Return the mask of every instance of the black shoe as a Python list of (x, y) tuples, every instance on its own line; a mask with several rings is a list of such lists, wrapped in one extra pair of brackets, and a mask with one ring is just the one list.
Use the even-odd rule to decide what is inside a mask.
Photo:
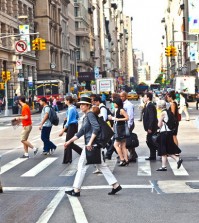
[(80, 197), (80, 192), (74, 192), (74, 190), (70, 190), (72, 191), (65, 191), (65, 193), (71, 196), (78, 197)]
[(29, 156), (24, 155), (19, 158), (29, 158)]
[(145, 160), (154, 160), (155, 162), (156, 158), (157, 157), (147, 157), (149, 158), (145, 158)]
[(177, 163), (177, 169), (179, 169), (180, 168), (183, 161), (184, 160), (180, 159), (179, 160)]
[(121, 161), (120, 161), (119, 165), (117, 165), (123, 167), (121, 166), (126, 166), (130, 163), (128, 161), (127, 163), (125, 160)]
[(156, 170), (157, 171), (167, 171), (167, 167), (162, 167)]
[(119, 185), (118, 187), (114, 189), (113, 187), (112, 190), (112, 191), (107, 194), (109, 195), (114, 195), (121, 190), (122, 190), (122, 187)]

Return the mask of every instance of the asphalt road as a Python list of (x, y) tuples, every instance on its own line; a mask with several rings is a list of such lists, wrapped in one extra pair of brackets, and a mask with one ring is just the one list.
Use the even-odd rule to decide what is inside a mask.
[[(182, 157), (184, 161), (181, 169), (177, 171), (176, 164), (169, 159), (168, 172), (155, 172), (161, 166), (161, 162), (158, 160), (154, 162), (145, 161), (144, 158), (149, 155), (148, 149), (145, 143), (145, 133), (143, 129), (142, 123), (138, 121), (139, 113), (138, 106), (138, 102), (133, 102), (135, 105), (135, 131), (139, 136), (140, 146), (136, 149), (139, 156), (137, 163), (132, 163), (127, 167), (118, 167), (116, 163), (116, 158), (115, 154), (111, 161), (106, 161), (118, 180), (123, 185), (123, 190), (115, 196), (108, 196), (107, 193), (111, 190), (104, 178), (103, 175), (95, 175), (91, 173), (95, 170), (94, 166), (90, 166), (86, 175), (80, 198), (68, 197), (65, 195), (64, 191), (72, 186), (77, 167), (78, 155), (73, 153), (73, 163), (70, 165), (62, 164), (64, 136), (60, 138), (58, 135), (62, 127), (61, 122), (59, 127), (53, 127), (51, 136), (52, 140), (58, 147), (57, 151), (53, 155), (45, 156), (41, 155), (42, 149), (42, 143), (40, 139), (40, 132), (38, 128), (40, 120), (39, 114), (33, 115), (33, 129), (31, 133), (30, 140), (33, 144), (40, 148), (38, 155), (34, 158), (31, 150), (29, 159), (20, 159), (19, 157), (24, 153), (19, 139), (21, 127), (15, 129), (11, 126), (9, 117), (0, 119), (0, 139), (1, 171), (1, 182), (4, 193), (0, 194), (0, 223), (43, 223), (47, 222), (52, 223), (56, 222), (63, 223), (101, 223), (105, 222), (110, 223), (115, 222), (132, 223), (173, 223), (198, 222), (199, 216), (199, 176), (198, 171), (199, 167), (198, 150), (199, 141), (198, 134), (198, 130), (195, 126), (195, 119), (199, 113), (195, 109), (194, 104), (190, 104), (191, 122), (186, 122), (184, 117), (180, 124), (179, 135), (180, 148), (182, 149)], [(83, 139), (79, 139), (78, 144), (83, 147)], [(59, 114), (61, 121), (64, 116), (64, 111)]]

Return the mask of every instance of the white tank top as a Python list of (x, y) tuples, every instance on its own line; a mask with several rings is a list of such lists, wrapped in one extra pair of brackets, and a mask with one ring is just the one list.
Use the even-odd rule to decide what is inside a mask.
[(168, 115), (166, 111), (161, 112), (165, 115), (165, 116), (163, 120), (164, 121), (162, 127), (160, 128), (160, 132), (171, 131), (168, 127), (166, 123), (168, 122)]

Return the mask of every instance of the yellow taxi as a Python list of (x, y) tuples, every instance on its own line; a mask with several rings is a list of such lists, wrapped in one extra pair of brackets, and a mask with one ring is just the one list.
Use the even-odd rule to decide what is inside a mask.
[(129, 92), (127, 97), (129, 101), (130, 100), (138, 100), (139, 99), (139, 95), (134, 91), (130, 91), (132, 92)]
[(79, 92), (78, 95), (78, 99), (79, 101), (81, 97), (90, 97), (90, 96), (92, 93), (92, 91), (81, 91), (83, 92)]

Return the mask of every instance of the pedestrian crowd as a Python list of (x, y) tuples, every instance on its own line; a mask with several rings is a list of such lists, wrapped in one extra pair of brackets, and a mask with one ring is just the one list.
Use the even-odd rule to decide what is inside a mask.
[[(125, 91), (119, 94), (113, 93), (110, 100), (111, 104), (111, 108), (106, 106), (106, 100), (104, 96), (94, 94), (89, 97), (82, 97), (79, 102), (81, 112), (84, 114), (81, 128), (78, 128), (79, 118), (79, 114), (73, 102), (72, 96), (65, 97), (65, 103), (67, 107), (62, 129), (59, 134), (60, 137), (66, 133), (64, 148), (63, 164), (68, 164), (72, 163), (72, 149), (80, 155), (79, 163), (72, 190), (65, 192), (73, 196), (80, 196), (81, 187), (87, 170), (90, 164), (95, 164), (96, 170), (92, 173), (102, 173), (110, 186), (112, 184), (112, 190), (107, 194), (113, 195), (120, 191), (122, 188), (113, 174), (110, 170), (105, 161), (107, 159), (111, 159), (114, 152), (117, 154), (118, 167), (124, 167), (129, 165), (129, 162), (136, 162), (138, 157), (135, 148), (140, 144), (137, 135), (133, 132), (135, 127), (134, 116), (134, 105), (128, 99), (128, 95)], [(179, 124), (182, 112), (186, 114), (186, 120), (189, 121), (188, 106), (186, 98), (181, 93), (177, 101), (175, 92), (167, 93), (163, 98), (155, 97), (155, 102), (152, 92), (147, 92), (142, 96), (140, 96), (140, 117), (139, 121), (143, 121), (143, 126), (146, 133), (146, 143), (149, 149), (149, 156), (145, 159), (149, 161), (155, 161), (159, 155), (162, 161), (162, 165), (156, 171), (167, 171), (167, 159), (169, 156), (175, 160), (179, 170), (183, 161), (180, 157), (181, 150), (178, 146), (178, 141), (177, 137)], [(43, 155), (53, 154), (57, 147), (50, 139), (51, 130), (53, 125), (58, 125), (59, 120), (56, 114), (59, 110), (56, 106), (56, 101), (51, 100), (50, 102), (44, 97), (39, 99), (42, 107), (41, 116), (41, 122), (39, 128), (41, 131), (41, 139), (43, 142)], [(32, 129), (32, 124), (30, 108), (26, 103), (26, 98), (20, 95), (18, 102), (22, 108), (21, 115), (15, 119), (21, 122), (23, 128), (21, 134), (21, 141), (24, 147), (24, 153), (22, 158), (29, 158), (28, 148), (32, 149), (35, 156), (39, 150), (27, 140)], [(85, 146), (82, 148), (75, 144), (75, 141), (84, 135), (84, 140)], [(107, 140), (105, 146), (102, 146), (102, 140), (104, 134)], [(106, 127), (111, 131), (103, 132)], [(93, 163), (88, 160), (93, 158)], [(52, 119), (58, 119), (55, 121)]]

